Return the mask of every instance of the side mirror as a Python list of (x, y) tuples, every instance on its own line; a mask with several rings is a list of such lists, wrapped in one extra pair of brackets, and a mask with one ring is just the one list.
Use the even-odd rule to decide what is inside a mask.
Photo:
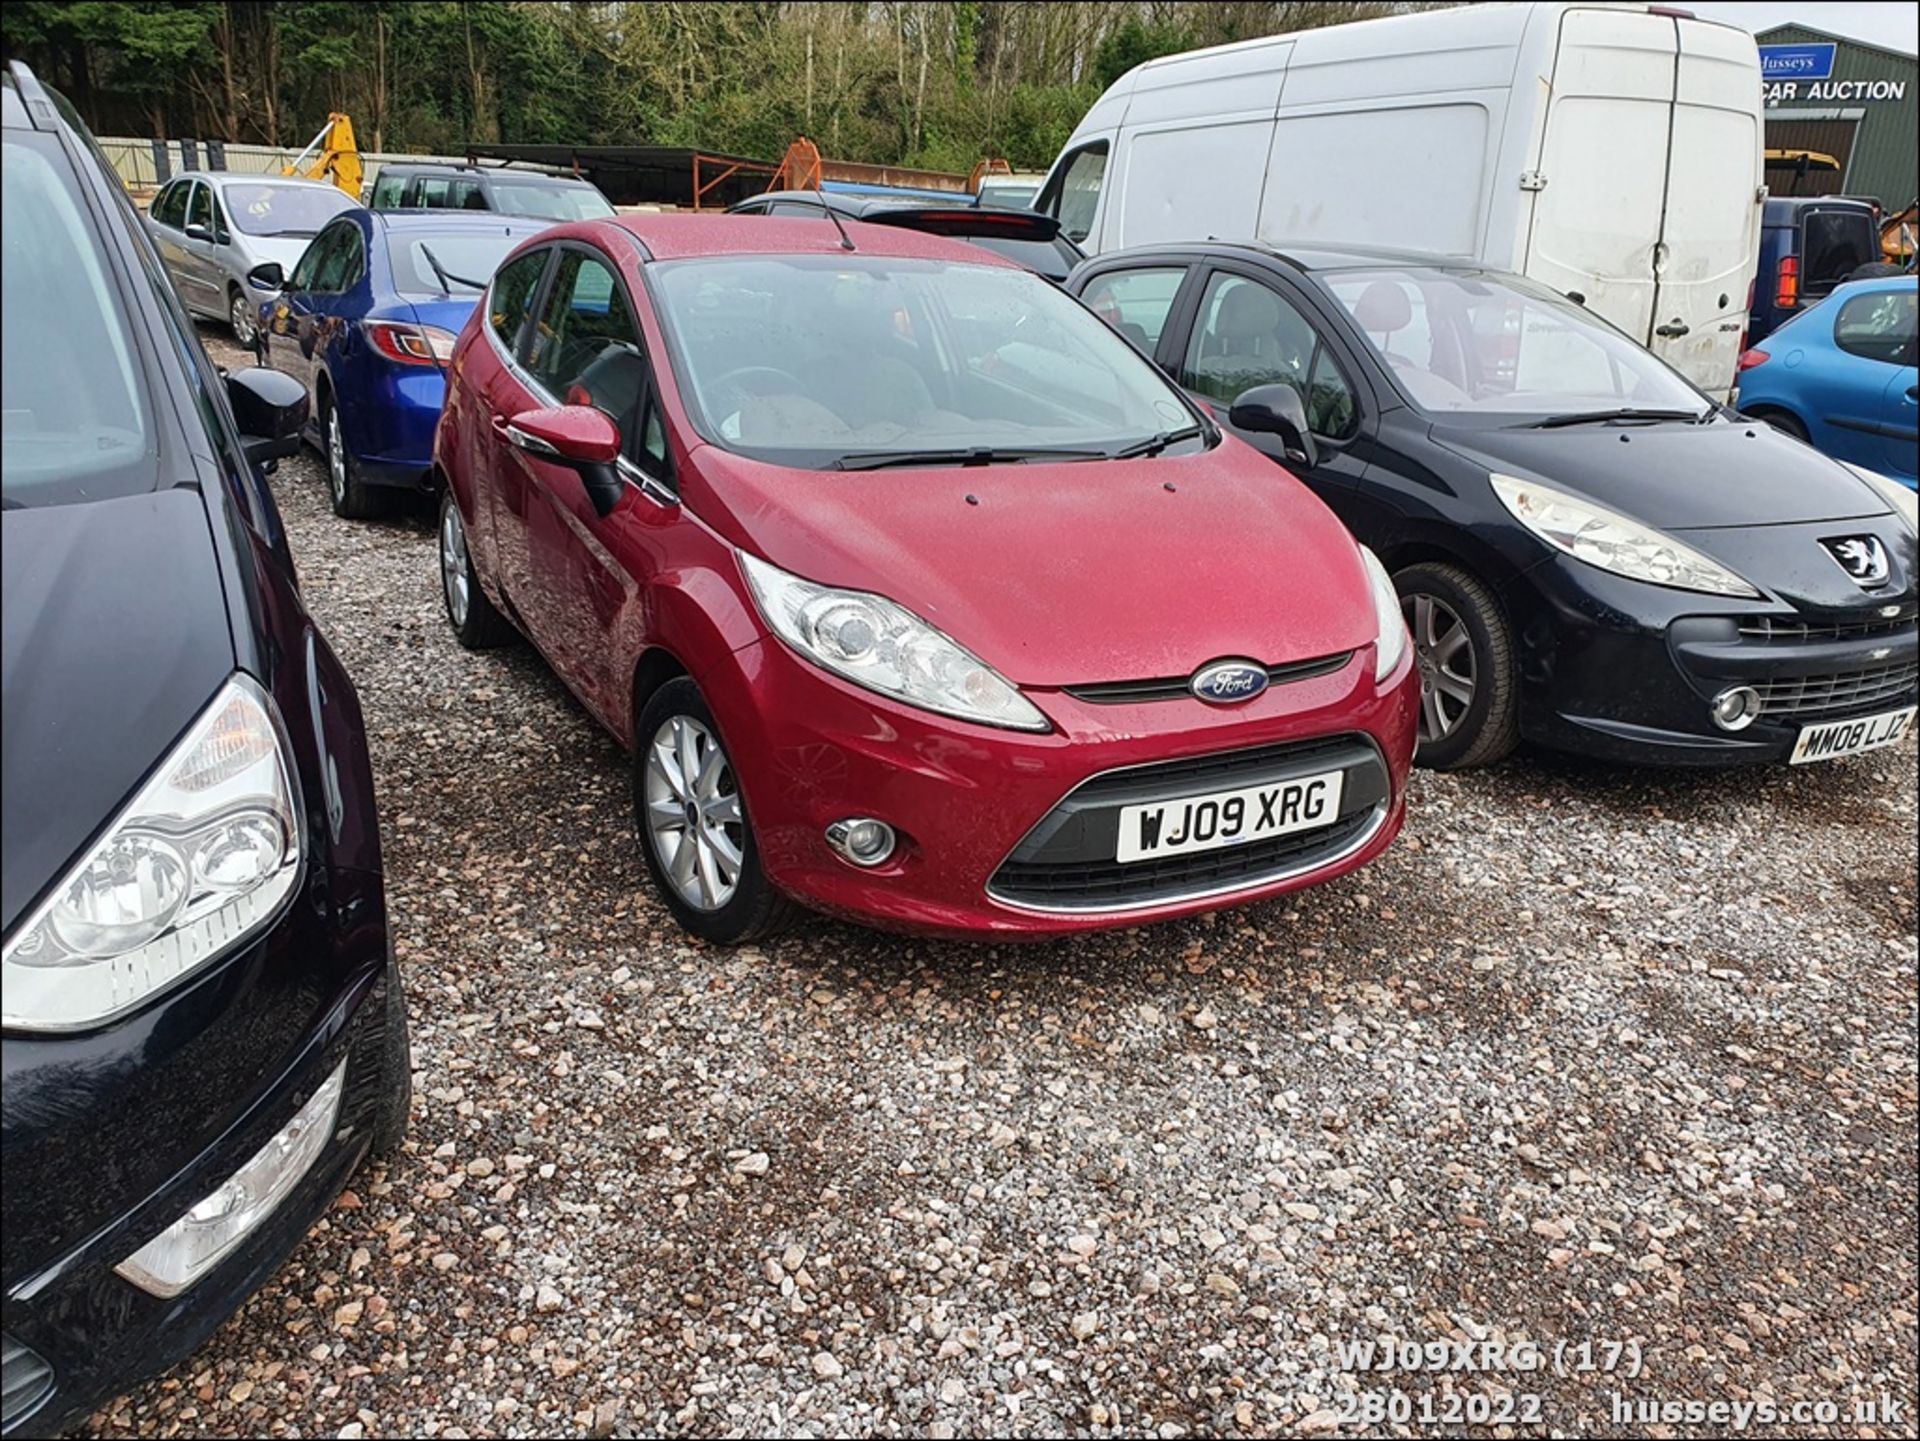
[(590, 406), (566, 405), (520, 412), (505, 425), (504, 438), (519, 451), (543, 461), (568, 467), (578, 472), (588, 497), (598, 515), (604, 517), (612, 511), (626, 487), (616, 468), (622, 443), (617, 425), (602, 412)]
[(1235, 429), (1276, 435), (1280, 440), (1286, 459), (1291, 463), (1310, 469), (1317, 465), (1317, 449), (1311, 435), (1300, 394), (1291, 386), (1283, 383), (1254, 387), (1241, 394), (1229, 411), (1229, 422)]
[(264, 292), (276, 292), (284, 288), (286, 277), (282, 266), (276, 262), (266, 262), (256, 266), (247, 272), (247, 280), (250, 286)]
[(285, 373), (255, 366), (228, 372), (225, 377), (227, 396), (242, 435), (245, 452), (252, 463), (261, 466), (297, 453), (309, 412), (309, 399), (305, 384)]
[(185, 236), (190, 239), (210, 242), (213, 238), (212, 230), (207, 225), (197, 222), (188, 222), (184, 229)]

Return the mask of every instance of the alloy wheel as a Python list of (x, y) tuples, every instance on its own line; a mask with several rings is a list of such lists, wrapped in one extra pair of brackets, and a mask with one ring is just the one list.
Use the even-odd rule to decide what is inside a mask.
[(347, 462), (337, 404), (328, 407), (327, 430), (327, 459), (330, 488), (335, 507), (345, 506), (347, 488)]
[(253, 349), (257, 341), (257, 329), (250, 303), (245, 296), (236, 294), (233, 298), (230, 307), (230, 324), (236, 343), (244, 349)]
[(669, 716), (651, 738), (645, 764), (644, 795), (648, 833), (662, 871), (685, 903), (701, 911), (718, 911), (737, 893), (744, 861), (745, 817), (730, 765), (716, 735), (698, 719), (682, 714)]
[(1459, 614), (1444, 601), (1432, 595), (1415, 593), (1402, 598), (1402, 605), (1415, 645), (1416, 662), (1421, 681), (1420, 743), (1429, 744), (1450, 736), (1464, 721), (1475, 699), (1475, 667), (1471, 635)]
[(457, 631), (466, 624), (469, 606), (468, 558), (463, 524), (458, 507), (450, 497), (444, 506), (440, 532), (440, 555), (444, 597), (450, 619)]

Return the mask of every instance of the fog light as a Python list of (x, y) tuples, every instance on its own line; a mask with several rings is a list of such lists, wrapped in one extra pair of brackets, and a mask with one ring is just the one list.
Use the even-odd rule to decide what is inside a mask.
[(1722, 729), (1730, 732), (1743, 730), (1759, 717), (1762, 706), (1761, 696), (1753, 687), (1735, 686), (1722, 691), (1712, 701), (1711, 712), (1714, 723)]
[(850, 818), (835, 822), (826, 828), (827, 843), (842, 857), (858, 867), (873, 867), (882, 864), (893, 854), (897, 838), (892, 827), (883, 821), (867, 818)]
[(236, 1171), (223, 1185), (197, 1203), (170, 1226), (114, 1268), (122, 1277), (157, 1297), (171, 1297), (186, 1289), (219, 1263), (276, 1210), (309, 1169), (333, 1133), (341, 1102), (346, 1063), (344, 1059), (289, 1123)]

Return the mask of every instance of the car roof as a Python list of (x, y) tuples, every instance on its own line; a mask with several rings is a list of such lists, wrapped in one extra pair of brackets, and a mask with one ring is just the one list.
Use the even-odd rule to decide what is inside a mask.
[(206, 182), (218, 188), (237, 183), (260, 184), (315, 189), (333, 190), (338, 188), (330, 182), (299, 176), (288, 176), (276, 174), (227, 171), (214, 171), (197, 169), (174, 173), (165, 183), (191, 179)]
[(12, 73), (8, 70), (4, 72), (4, 84), (0, 86), (0, 126), (9, 129), (33, 129)]
[(487, 167), (449, 162), (388, 162), (381, 166), (378, 174), (441, 175), (487, 179), (505, 177), (515, 180), (558, 185), (588, 185), (587, 181), (578, 177), (498, 166)]
[(464, 231), (485, 232), (503, 231), (510, 234), (531, 235), (552, 227), (553, 220), (524, 217), (491, 210), (411, 209), (407, 210), (370, 210), (365, 212), (376, 224), (392, 232), (422, 231), (444, 233)]
[(1144, 257), (1200, 254), (1215, 257), (1252, 254), (1277, 261), (1303, 273), (1310, 273), (1389, 266), (1430, 269), (1480, 271), (1495, 269), (1469, 257), (1399, 248), (1332, 242), (1275, 243), (1264, 241), (1210, 241), (1160, 242), (1104, 252), (1093, 258), (1103, 264), (1119, 256)]
[[(723, 213), (669, 214), (630, 213), (581, 223), (590, 227), (618, 227), (635, 236), (655, 260), (742, 255), (846, 254), (839, 229), (826, 218), (732, 215)], [(844, 222), (858, 254), (890, 258), (938, 260), (1016, 270), (1021, 268), (972, 244), (897, 227), (866, 224), (856, 218)]]

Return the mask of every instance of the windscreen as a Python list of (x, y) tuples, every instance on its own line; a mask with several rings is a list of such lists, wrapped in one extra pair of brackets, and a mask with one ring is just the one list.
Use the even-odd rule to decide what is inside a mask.
[(6, 322), (0, 329), (0, 492), (6, 508), (93, 500), (151, 490), (157, 474), (152, 436), (134, 348), (99, 240), (85, 219), (63, 156), (49, 136), (9, 129), (0, 164), (0, 198), (7, 221), (0, 231), (0, 311)]
[(1095, 457), (1163, 433), (1192, 429), (1196, 417), (1158, 370), (1082, 307), (1037, 276), (1000, 267), (850, 255), (843, 257), (761, 256), (667, 262), (646, 267), (668, 326), (683, 393), (691, 399), (703, 435), (727, 448), (787, 465), (829, 467), (853, 456), (938, 450), (1061, 449)]
[(1803, 294), (1824, 293), (1845, 280), (1855, 268), (1879, 259), (1877, 237), (1871, 217), (1865, 211), (1848, 209), (1813, 209), (1802, 217), (1800, 290)]
[(438, 233), (410, 229), (388, 234), (388, 250), (396, 289), (406, 293), (428, 295), (475, 293), (485, 288), (498, 265), (515, 246), (526, 238), (528, 231), (524, 228), (515, 231)]
[(261, 183), (226, 185), (220, 193), (234, 227), (248, 234), (259, 236), (313, 236), (335, 217), (356, 203), (342, 191), (331, 187)]
[(1328, 288), (1419, 408), (1425, 411), (1538, 417), (1623, 409), (1705, 412), (1709, 403), (1674, 370), (1585, 309), (1532, 282), (1493, 273), (1409, 268), (1339, 271), (1325, 277)]
[(545, 184), (528, 181), (507, 181), (496, 177), (490, 185), (495, 209), (505, 213), (561, 221), (601, 218), (616, 213), (612, 206), (597, 189), (587, 185)]

